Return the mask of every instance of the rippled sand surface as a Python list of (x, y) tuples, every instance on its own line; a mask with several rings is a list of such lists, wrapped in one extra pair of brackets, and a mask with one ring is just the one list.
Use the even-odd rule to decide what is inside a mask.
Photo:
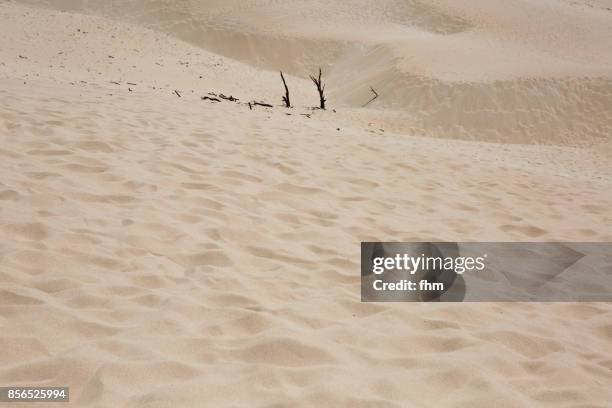
[[(612, 397), (608, 386), (612, 377), (612, 310), (607, 303), (525, 304), (360, 304), (359, 241), (459, 240), (464, 241), (612, 241), (612, 176), (609, 116), (596, 109), (609, 94), (598, 73), (578, 86), (581, 93), (600, 92), (603, 99), (577, 105), (604, 118), (595, 125), (539, 112), (567, 132), (563, 138), (546, 138), (546, 145), (487, 143), (479, 125), (475, 142), (442, 137), (450, 135), (409, 132), (386, 102), (362, 111), (338, 94), (327, 112), (309, 109), (318, 100), (297, 67), (289, 79), (296, 108), (249, 108), (244, 102), (256, 99), (279, 105), (282, 87), (277, 73), (230, 59), (181, 40), (166, 27), (141, 26), (107, 11), (75, 10), (79, 2), (56, 2), (65, 12), (0, 2), (0, 338), (0, 382), (4, 385), (71, 386), (71, 407), (274, 407), (286, 406), (429, 407), (607, 406)], [(443, 35), (464, 31), (470, 15), (451, 14), (447, 21), (428, 16), (423, 2), (408, 2), (421, 17), (410, 27), (433, 27)], [(610, 18), (603, 7), (547, 2), (569, 10)], [(213, 103), (199, 99), (211, 92), (235, 96), (241, 101)], [(554, 90), (550, 99), (570, 106), (577, 92)], [(530, 92), (566, 79), (545, 79), (511, 93)], [(594, 48), (581, 50), (593, 66), (606, 64)], [(484, 1), (480, 21), (490, 18)], [(125, 4), (139, 11), (136, 1)]]

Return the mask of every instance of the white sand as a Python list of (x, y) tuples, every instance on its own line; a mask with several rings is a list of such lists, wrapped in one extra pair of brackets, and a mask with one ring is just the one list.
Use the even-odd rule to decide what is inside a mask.
[[(100, 2), (83, 8), (79, 1), (51, 2), (64, 12), (0, 2), (0, 297), (0, 384), (71, 386), (71, 407), (456, 406), (460, 407), (607, 406), (612, 399), (611, 308), (608, 304), (360, 304), (359, 299), (359, 242), (366, 240), (538, 240), (612, 241), (611, 44), (612, 13), (605, 2), (519, 1), (508, 4), (473, 0), (460, 9), (451, 2), (366, 2), (330, 7), (320, 16), (305, 2), (208, 1), (198, 8), (190, 2)], [(289, 76), (294, 110), (255, 108), (228, 102), (213, 104), (199, 99), (210, 92), (280, 104), (282, 87), (275, 64), (297, 76)], [(310, 111), (318, 99), (304, 76), (322, 55), (337, 56), (329, 75), (330, 111)], [(370, 84), (380, 87), (381, 99), (367, 109), (358, 108)], [(215, 45), (189, 36), (216, 29)], [(252, 54), (240, 52), (240, 35), (251, 38)], [(197, 44), (250, 63), (246, 64), (197, 48)], [(361, 61), (355, 43), (375, 53)], [(263, 38), (277, 39), (270, 46), (266, 55)], [(421, 78), (412, 88), (397, 85)]]
[(223, 55), (276, 71), (280, 69), (305, 77), (321, 65), (326, 69), (331, 98), (336, 106), (361, 107), (371, 98), (370, 85), (382, 95), (364, 111), (360, 109), (350, 116), (389, 130), (426, 136), (502, 142), (591, 146), (606, 141), (612, 133), (612, 16), (612, 2), (602, 0), (464, 0), (356, 0), (331, 2), (322, 0), (202, 0), (198, 1), (176, 0), (87, 1), (77, 0), (26, 0), (27, 3), (54, 5), (60, 9), (103, 15), (146, 25)]

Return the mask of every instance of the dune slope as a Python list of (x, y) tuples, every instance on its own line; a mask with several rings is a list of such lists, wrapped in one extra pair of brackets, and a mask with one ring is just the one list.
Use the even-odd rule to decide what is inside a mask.
[[(299, 102), (294, 109), (249, 107), (243, 102), (259, 99), (280, 103), (279, 75), (233, 61), (149, 28), (98, 16), (48, 10), (0, 2), (0, 362), (0, 382), (9, 386), (71, 386), (71, 407), (263, 407), (283, 406), (428, 407), (606, 406), (610, 400), (612, 312), (609, 304), (363, 304), (359, 302), (359, 242), (367, 240), (564, 240), (611, 241), (612, 176), (609, 155), (601, 151), (563, 147), (508, 145), (406, 136), (360, 122), (351, 109), (323, 112), (308, 108), (314, 100), (309, 82), (288, 76)], [(241, 101), (213, 103), (199, 99), (209, 92), (231, 94)], [(445, 25), (439, 31), (452, 32), (463, 28), (464, 20)], [(439, 24), (425, 17), (421, 25)]]

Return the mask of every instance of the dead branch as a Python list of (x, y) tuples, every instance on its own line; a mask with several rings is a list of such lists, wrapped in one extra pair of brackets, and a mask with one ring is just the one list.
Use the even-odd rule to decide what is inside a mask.
[(257, 102), (255, 101), (254, 100), (253, 105), (258, 106), (268, 107), (272, 108), (273, 106), (273, 105), (262, 102)]
[(282, 99), (285, 104), (286, 107), (289, 108), (291, 107), (289, 92), (288, 86), (287, 85), (282, 71), (280, 71), (280, 75), (285, 89), (285, 95)]
[(379, 94), (376, 92), (372, 86), (370, 86), (370, 89), (371, 91), (374, 95), (374, 97), (372, 98), (367, 102), (362, 106), (364, 107), (366, 106), (373, 101), (378, 98)]
[(201, 100), (210, 100), (212, 102), (221, 102), (221, 100), (214, 97), (204, 96), (203, 97), (202, 95)]
[(324, 96), (325, 84), (322, 83), (322, 78), (321, 80), (322, 72), (320, 67), (319, 70), (319, 74), (317, 79), (314, 75), (310, 75), (310, 78), (316, 86), (319, 95), (320, 101), (320, 109), (326, 110), (325, 105), (326, 100)]
[(180, 99), (181, 95), (178, 90), (175, 90), (174, 92)]
[(230, 101), (235, 102), (239, 100), (239, 99), (234, 97), (230, 95), (229, 97), (224, 95), (225, 94), (218, 94), (219, 98)]

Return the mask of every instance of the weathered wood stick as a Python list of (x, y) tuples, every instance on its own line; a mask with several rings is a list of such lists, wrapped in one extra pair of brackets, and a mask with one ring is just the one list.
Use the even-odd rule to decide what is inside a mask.
[(378, 98), (379, 94), (376, 92), (372, 86), (370, 86), (370, 89), (371, 91), (374, 95), (374, 97), (372, 98), (367, 102), (362, 106), (364, 107), (366, 106), (373, 101)]
[(289, 108), (291, 107), (290, 99), (289, 90), (282, 71), (280, 71), (280, 75), (285, 89), (285, 95), (282, 99), (285, 104), (286, 107)]
[(239, 99), (234, 97), (230, 95), (229, 97), (224, 95), (225, 94), (219, 94), (218, 96), (223, 99), (226, 100), (234, 102), (239, 100)]

